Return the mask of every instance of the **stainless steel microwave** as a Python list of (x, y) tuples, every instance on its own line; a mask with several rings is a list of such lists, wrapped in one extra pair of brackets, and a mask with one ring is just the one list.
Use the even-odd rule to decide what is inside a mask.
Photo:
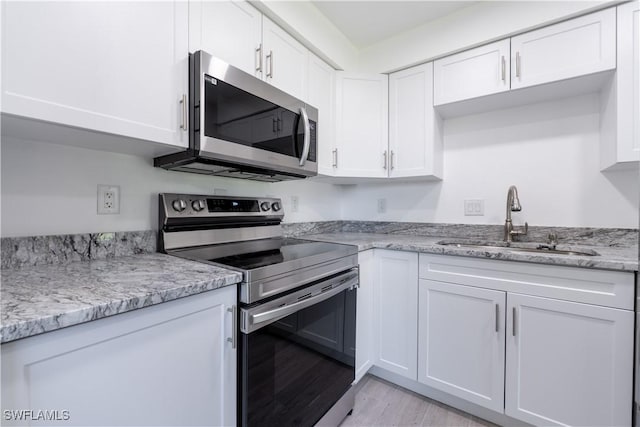
[(318, 110), (302, 101), (243, 71), (202, 51), (190, 54), (189, 67), (189, 148), (185, 151), (154, 158), (154, 165), (170, 170), (274, 182), (284, 180), (299, 179), (317, 175), (317, 140)]

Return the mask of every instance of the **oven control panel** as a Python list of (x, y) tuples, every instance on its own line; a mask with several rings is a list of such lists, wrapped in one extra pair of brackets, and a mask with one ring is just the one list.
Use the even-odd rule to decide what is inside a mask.
[(260, 198), (211, 195), (196, 195), (169, 193), (163, 193), (159, 195), (161, 217), (163, 213), (165, 218), (214, 218), (240, 216), (245, 217), (283, 218), (281, 198)]

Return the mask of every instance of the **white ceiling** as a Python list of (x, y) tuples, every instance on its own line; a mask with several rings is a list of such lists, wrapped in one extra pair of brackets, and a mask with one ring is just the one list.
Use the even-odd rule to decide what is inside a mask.
[(407, 1), (403, 0), (395, 1), (312, 0), (313, 4), (358, 48), (363, 48), (390, 37), (446, 15), (477, 2), (475, 1), (415, 1)]

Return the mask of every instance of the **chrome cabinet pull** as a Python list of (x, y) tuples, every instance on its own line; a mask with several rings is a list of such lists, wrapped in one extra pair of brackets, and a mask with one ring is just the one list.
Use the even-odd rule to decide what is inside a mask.
[(300, 107), (300, 113), (303, 121), (304, 131), (304, 143), (302, 153), (299, 164), (300, 166), (304, 166), (309, 153), (310, 147), (310, 125), (308, 116), (305, 108)]
[(260, 72), (264, 71), (263, 70), (262, 48), (262, 44), (261, 43), (255, 50), (257, 57), (256, 61), (257, 67), (256, 65), (255, 71)]
[(230, 312), (232, 316), (232, 336), (226, 339), (228, 343), (229, 341), (232, 345), (232, 349), (236, 349), (237, 345), (237, 307), (238, 306), (234, 305), (231, 307), (227, 308), (227, 312)]
[(502, 57), (501, 55), (501, 80), (504, 82), (506, 82), (506, 62), (504, 54)]
[(387, 170), (387, 150), (385, 150), (383, 154), (383, 169)]
[(499, 332), (499, 304), (495, 304), (495, 332)]
[(181, 123), (180, 128), (184, 130), (188, 130), (188, 108), (187, 95), (183, 94), (181, 99), (180, 102), (182, 108), (182, 112)]
[(332, 151), (333, 157), (333, 165), (331, 165), (335, 168), (337, 168), (338, 161), (338, 157), (337, 148)]
[(512, 312), (512, 334), (515, 338), (516, 334), (516, 307), (513, 307)]
[(516, 77), (520, 77), (521, 73), (521, 64), (520, 53), (518, 52), (516, 52)]
[(273, 51), (269, 51), (269, 53), (266, 57), (268, 61), (268, 66), (269, 64), (268, 70), (266, 74), (267, 77), (272, 78), (273, 78)]
[(393, 170), (394, 168), (394, 152), (392, 149), (390, 152), (390, 170)]

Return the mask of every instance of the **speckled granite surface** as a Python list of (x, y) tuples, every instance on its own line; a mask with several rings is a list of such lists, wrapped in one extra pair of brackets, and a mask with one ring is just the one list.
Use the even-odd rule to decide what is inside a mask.
[(5, 269), (1, 272), (2, 286), (0, 298), (0, 342), (6, 342), (113, 315), (238, 283), (242, 280), (242, 274), (212, 266), (157, 253), (83, 262), (73, 262), (60, 265), (47, 265), (18, 269)]
[[(339, 232), (319, 234), (305, 235), (305, 239), (357, 245), (360, 251), (375, 248), (379, 248), (410, 251), (448, 255), (474, 257), (568, 266), (633, 272), (638, 270), (638, 246), (630, 246), (606, 245), (564, 244), (560, 243), (557, 248), (563, 250), (593, 251), (598, 252), (599, 256), (585, 256), (563, 255), (512, 251), (508, 248), (489, 248), (445, 246), (436, 244), (444, 240), (455, 240), (449, 236), (445, 237), (392, 234)], [(536, 247), (536, 243), (523, 243), (522, 247)]]
[(156, 252), (156, 232), (152, 230), (142, 231), (106, 233), (21, 237), (0, 239), (1, 249), (1, 269), (31, 267), (39, 265), (58, 264), (80, 261), (107, 259), (123, 256)]
[[(289, 237), (315, 234), (338, 233), (359, 233), (405, 235), (429, 237), (463, 238), (483, 240), (500, 241), (503, 237), (503, 225), (495, 225), (451, 224), (427, 223), (356, 221), (326, 221), (322, 222), (292, 223), (283, 224), (284, 233)], [(638, 247), (638, 229), (562, 227), (530, 226), (528, 235), (521, 238), (526, 242), (545, 242), (549, 233), (556, 233), (559, 243), (615, 247)], [(518, 229), (523, 225), (515, 223)]]

